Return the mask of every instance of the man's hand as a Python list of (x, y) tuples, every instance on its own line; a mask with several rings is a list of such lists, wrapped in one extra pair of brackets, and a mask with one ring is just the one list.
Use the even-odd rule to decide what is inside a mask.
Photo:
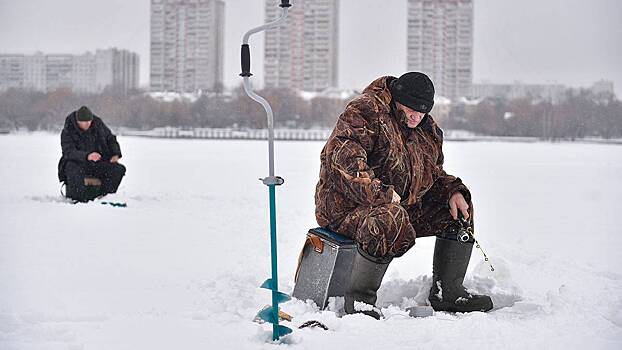
[(401, 200), (401, 197), (394, 191), (393, 190), (392, 199), (391, 203), (399, 204)]
[(455, 192), (451, 197), (449, 201), (450, 211), (451, 215), (454, 220), (458, 220), (458, 208), (462, 212), (463, 216), (466, 220), (469, 220), (469, 211), (468, 213), (469, 206), (463, 196), (460, 192)]
[(101, 155), (100, 154), (96, 152), (93, 152), (89, 154), (88, 153), (87, 160), (96, 162), (100, 160), (101, 159)]
[(119, 156), (118, 155), (114, 155), (110, 158), (110, 162), (113, 163), (117, 163), (119, 159)]

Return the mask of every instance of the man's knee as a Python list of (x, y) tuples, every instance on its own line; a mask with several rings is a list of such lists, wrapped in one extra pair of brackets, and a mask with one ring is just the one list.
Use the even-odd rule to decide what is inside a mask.
[(124, 165), (117, 163), (115, 163), (111, 170), (110, 170), (112, 175), (119, 178), (124, 176), (126, 172), (126, 168)]
[(117, 163), (101, 162), (97, 162), (101, 164), (96, 163), (94, 172), (95, 176), (105, 181), (117, 181), (121, 179), (126, 173), (126, 169), (124, 165)]
[(369, 254), (377, 258), (389, 258), (401, 256), (414, 245), (416, 236), (407, 212), (401, 205), (392, 203), (373, 208), (362, 221), (357, 233), (356, 238), (364, 251)]
[[(474, 211), (472, 202), (467, 199), (469, 219), (464, 221), (454, 219), (451, 213), (449, 203), (424, 202), (421, 208), (415, 212), (411, 212), (411, 217), (413, 224), (417, 231), (419, 237), (434, 236), (441, 237), (454, 236), (462, 229), (473, 229), (474, 217)], [(457, 209), (459, 218), (464, 217), (459, 209)]]
[(384, 217), (397, 219), (402, 220), (408, 220), (408, 214), (402, 205), (394, 203), (390, 203), (388, 204), (381, 205), (372, 208), (368, 216), (369, 217), (375, 217), (382, 218)]

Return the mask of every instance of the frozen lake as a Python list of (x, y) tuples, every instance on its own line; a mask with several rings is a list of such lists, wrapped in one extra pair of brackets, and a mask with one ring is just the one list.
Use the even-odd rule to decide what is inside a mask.
[[(128, 208), (116, 208), (95, 203), (72, 205), (59, 202), (59, 185), (55, 174), (61, 146), (58, 134), (0, 135), (0, 349), (269, 349), (275, 346), (264, 342), (271, 334), (268, 327), (251, 322), (256, 312), (270, 301), (268, 292), (257, 287), (270, 275), (267, 189), (257, 178), (267, 176), (267, 141), (172, 140), (119, 137), (128, 171), (116, 197), (128, 201)], [(402, 308), (423, 302), (419, 293), (429, 287), (434, 239), (419, 239), (413, 249), (390, 266), (378, 296), (387, 320), (378, 321), (359, 315), (338, 318), (332, 310), (318, 312), (312, 305), (294, 300), (281, 307), (295, 317), (290, 327), (295, 327), (310, 319), (322, 320), (331, 330), (299, 329), (285, 339), (287, 349), (336, 349), (355, 346), (361, 349), (467, 348), (548, 349), (621, 349), (622, 345), (622, 230), (618, 215), (622, 215), (622, 145), (480, 142), (447, 142), (444, 148), (447, 172), (461, 177), (473, 192), (476, 215), (476, 234), (497, 270), (490, 273), (479, 252), (474, 250), (465, 285), (477, 291), (492, 293), (496, 308), (493, 312), (458, 315), (439, 313), (424, 319), (405, 318)], [(280, 290), (291, 293), (298, 255), (308, 228), (315, 227), (313, 193), (318, 176), (321, 142), (276, 142), (276, 173), (286, 180), (277, 190)]]

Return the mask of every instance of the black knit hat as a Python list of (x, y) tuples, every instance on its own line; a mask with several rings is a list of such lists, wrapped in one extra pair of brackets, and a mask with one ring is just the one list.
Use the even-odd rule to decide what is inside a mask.
[(404, 74), (390, 84), (390, 90), (394, 100), (416, 111), (424, 113), (428, 113), (431, 111), (434, 104), (434, 87), (432, 82), (428, 76), (420, 72), (409, 72)]
[(79, 121), (89, 121), (93, 120), (93, 115), (89, 108), (85, 106), (83, 106), (79, 108), (76, 114), (76, 119)]

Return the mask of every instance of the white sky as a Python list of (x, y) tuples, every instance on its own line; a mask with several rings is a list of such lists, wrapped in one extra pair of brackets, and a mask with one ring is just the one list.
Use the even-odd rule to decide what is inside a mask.
[[(527, 83), (560, 83), (572, 86), (588, 86), (600, 79), (613, 80), (618, 97), (622, 95), (622, 1), (612, 0), (475, 0), (474, 82), (510, 83), (516, 81)], [(147, 85), (149, 74), (149, 0), (0, 0), (0, 53), (32, 53), (38, 50), (47, 53), (78, 53), (99, 48), (118, 47), (138, 52), (141, 59), (141, 85)], [(341, 87), (361, 88), (378, 76), (386, 74), (400, 75), (406, 68), (406, 0), (341, 0), (340, 17), (340, 30), (339, 83)], [(263, 23), (263, 0), (226, 0), (225, 39), (225, 84), (232, 87), (240, 82), (239, 48), (242, 36), (248, 29)], [(251, 37), (253, 72), (257, 83), (263, 82), (263, 34)]]

